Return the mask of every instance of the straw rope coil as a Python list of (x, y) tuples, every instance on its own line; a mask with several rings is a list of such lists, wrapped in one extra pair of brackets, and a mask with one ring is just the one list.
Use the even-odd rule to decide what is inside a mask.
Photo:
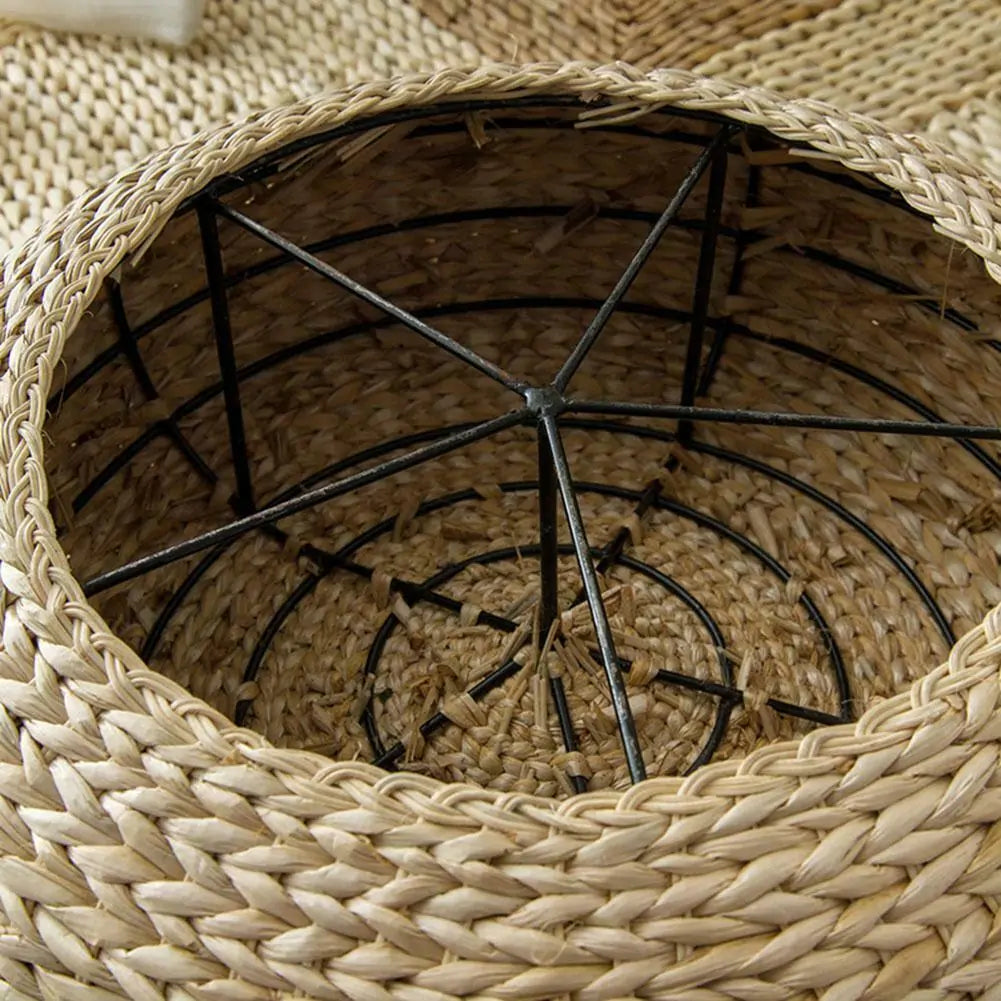
[[(930, 247), (940, 233), (959, 244), (950, 281), (989, 331), (997, 289), (980, 271), (1001, 282), (1001, 201), (995, 184), (931, 142), (892, 134), (871, 120), (684, 73), (575, 65), (449, 71), (362, 86), (259, 115), (155, 155), (74, 204), (4, 262), (0, 462), (0, 572), (4, 613), (0, 670), (0, 973), (12, 998), (259, 999), (300, 996), (358, 1001), (618, 999), (889, 1001), (999, 996), (1001, 844), (1001, 611), (991, 585), (992, 552), (958, 580), (986, 580), (982, 594), (954, 580), (940, 584), (968, 629), (943, 659), (915, 640), (895, 682), (859, 706), (859, 721), (775, 740), (759, 727), (741, 755), (693, 771), (563, 798), (382, 770), (275, 743), (225, 715), (247, 691), (204, 683), (215, 708), (194, 695), (199, 664), (212, 674), (212, 648), (182, 635), (176, 660), (152, 671), (124, 640), (136, 610), (107, 605), (113, 629), (83, 592), (83, 574), (144, 551), (155, 536), (133, 539), (128, 499), (56, 537), (61, 484), (87, 462), (77, 417), (120, 446), (114, 384), (89, 418), (85, 386), (47, 426), (47, 401), (77, 364), (101, 348), (97, 297), (106, 281), (142, 267), (161, 275), (185, 244), (162, 245), (173, 211), (215, 179), (301, 137), (380, 113), (467, 98), (577, 95), (573, 112), (624, 122), (664, 106), (706, 112), (755, 126), (885, 185), (919, 213)], [(517, 580), (475, 589), (459, 623), (467, 628), (490, 598), (517, 599)], [(786, 547), (753, 503), (745, 512), (747, 529), (766, 551)], [(446, 710), (453, 723), (474, 731), (485, 709), (455, 696)], [(955, 408), (989, 406), (972, 369), (966, 368)], [(745, 664), (746, 715), (767, 711)], [(649, 531), (618, 508), (606, 517), (644, 540)], [(393, 604), (390, 581), (372, 579), (376, 606)], [(418, 511), (410, 500), (400, 504), (398, 543)], [(993, 525), (989, 495), (965, 523)], [(122, 519), (118, 552), (101, 551), (101, 539)], [(198, 377), (197, 356), (182, 349), (183, 377)], [(634, 597), (619, 591), (615, 610), (629, 621)], [(677, 545), (695, 559), (703, 542), (679, 534)], [(500, 489), (484, 482), (485, 504), (503, 505)], [(163, 419), (154, 399), (141, 420)], [(741, 391), (768, 378), (753, 369)]]

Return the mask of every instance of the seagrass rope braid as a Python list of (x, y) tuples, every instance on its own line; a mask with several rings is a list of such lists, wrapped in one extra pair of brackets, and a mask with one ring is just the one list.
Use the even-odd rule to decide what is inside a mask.
[(77, 203), (4, 262), (0, 569), (4, 606), (0, 685), (0, 903), (0, 973), (16, 998), (271, 998), (297, 992), (316, 998), (395, 999), (692, 998), (958, 999), (995, 990), (1001, 967), (994, 899), (999, 890), (1001, 610), (995, 609), (909, 690), (870, 707), (856, 725), (833, 726), (677, 777), (558, 800), (492, 791), (273, 747), (146, 666), (89, 605), (56, 537), (44, 464), (45, 405), (63, 347), (109, 275), (147, 251), (176, 207), (214, 178), (294, 139), (367, 114), (468, 95), (577, 94), (609, 122), (665, 105), (711, 111), (770, 130), (883, 182), (932, 219), (935, 228), (980, 255), (994, 280), (1001, 280), (997, 187), (930, 142), (888, 134), (875, 122), (681, 73), (570, 65), (488, 68), (373, 84), (261, 115), (158, 155)]

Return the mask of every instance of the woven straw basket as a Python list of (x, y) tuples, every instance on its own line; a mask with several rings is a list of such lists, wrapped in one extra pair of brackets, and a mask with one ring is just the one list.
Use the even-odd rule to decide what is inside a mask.
[(433, 999), (753, 1001), (1001, 998), (1001, 689), (999, 248), (1001, 191), (938, 147), (822, 106), (679, 73), (573, 66), (459, 71), (366, 86), (258, 116), (158, 155), (77, 203), (4, 264), (0, 551), (4, 609), (0, 686), (0, 972), (10, 998), (428, 1001)]

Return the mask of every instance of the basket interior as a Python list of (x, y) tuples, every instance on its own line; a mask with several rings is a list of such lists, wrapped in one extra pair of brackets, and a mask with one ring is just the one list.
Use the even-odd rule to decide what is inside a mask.
[[(274, 503), (380, 464), (522, 405), (518, 395), (214, 209), (206, 198), (185, 205), (136, 263), (126, 265), (69, 341), (50, 403), (48, 467), (54, 516), (75, 572), (112, 628), (161, 672), (274, 742), (495, 787), (551, 795), (628, 784), (630, 775), (589, 608), (563, 511), (558, 516), (558, 625), (541, 625), (539, 430), (533, 419), (328, 500), (113, 585), (101, 575)], [(708, 143), (725, 142), (723, 187), (703, 343), (694, 349), (700, 408), (991, 426), (1001, 423), (995, 288), (976, 257), (934, 233), (930, 222), (872, 180), (752, 128), (720, 140), (721, 120), (662, 108), (624, 123), (580, 125), (580, 104), (553, 98), (412, 110), (366, 121), (286, 150), (215, 184), (212, 196), (407, 310), (525, 384), (548, 385)], [(647, 774), (673, 774), (826, 724), (851, 719), (928, 671), (998, 600), (998, 443), (961, 436), (698, 420), (689, 428), (664, 416), (570, 410), (557, 419)], [(709, 170), (701, 176), (586, 356), (568, 388), (573, 398), (673, 406), (681, 399), (713, 204)], [(235, 376), (219, 352), (221, 309), (228, 313)], [(225, 279), (211, 280), (217, 250)]]

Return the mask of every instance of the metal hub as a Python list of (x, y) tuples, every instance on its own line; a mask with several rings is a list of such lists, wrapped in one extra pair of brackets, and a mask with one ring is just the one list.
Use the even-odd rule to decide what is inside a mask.
[(534, 387), (524, 390), (524, 396), (529, 412), (539, 419), (550, 418), (555, 418), (565, 411), (567, 405), (567, 401), (563, 394), (553, 385), (548, 386)]

